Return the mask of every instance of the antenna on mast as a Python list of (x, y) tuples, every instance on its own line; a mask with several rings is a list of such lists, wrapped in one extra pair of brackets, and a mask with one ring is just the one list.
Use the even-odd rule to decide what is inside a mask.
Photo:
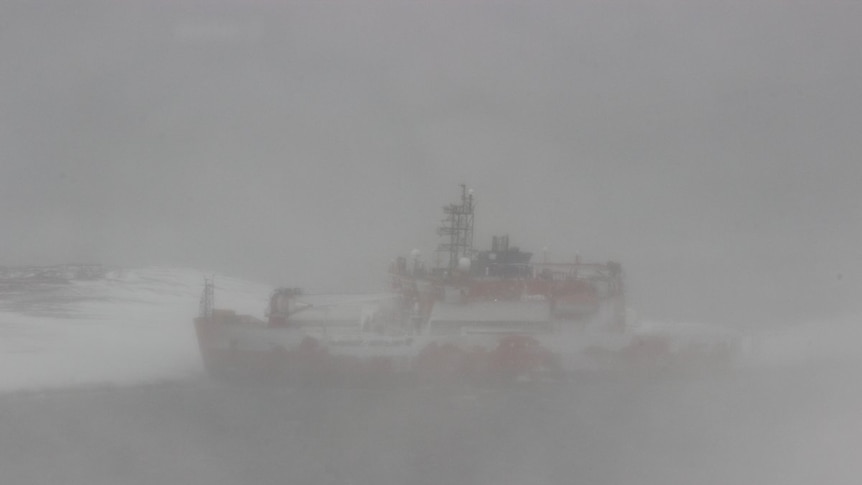
[(441, 243), (438, 247), (437, 253), (449, 253), (447, 268), (450, 274), (457, 268), (462, 258), (472, 259), (473, 254), (474, 214), (475, 206), (472, 189), (467, 189), (466, 184), (460, 184), (461, 190), (461, 202), (448, 205), (443, 208), (446, 217), (441, 221), (441, 225), (436, 232), (442, 237), (448, 237), (448, 242)]

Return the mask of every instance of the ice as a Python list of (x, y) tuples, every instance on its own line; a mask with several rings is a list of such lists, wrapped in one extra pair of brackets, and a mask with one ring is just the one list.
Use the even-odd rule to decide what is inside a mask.
[[(5, 273), (6, 281), (26, 279), (28, 287), (6, 292), (0, 302), (0, 391), (30, 390), (87, 386), (127, 385), (187, 379), (203, 374), (192, 321), (196, 314), (204, 279), (214, 277), (216, 306), (263, 318), (272, 286), (187, 268), (149, 267), (133, 269), (105, 269), (99, 277), (76, 278), (68, 268), (51, 273), (47, 283), (31, 284), (35, 277), (23, 270)], [(699, 323), (671, 323), (647, 319), (638, 321), (632, 331), (645, 334), (658, 333), (671, 334), (682, 340), (732, 338), (741, 343), (740, 365), (747, 368), (790, 367), (838, 361), (862, 364), (858, 344), (862, 339), (862, 326), (857, 318), (849, 318), (764, 329), (755, 325), (747, 332)], [(318, 305), (360, 298), (356, 295), (305, 295), (303, 299)]]
[[(203, 373), (192, 322), (198, 311), (198, 304), (204, 278), (214, 276), (194, 269), (152, 267), (138, 269), (109, 271), (101, 278), (90, 280), (72, 280), (68, 283), (45, 286), (4, 299), (0, 309), (0, 391), (31, 390), (87, 386), (130, 385), (188, 378)], [(236, 309), (244, 313), (262, 316), (271, 288), (267, 285), (216, 275), (216, 298), (219, 305)]]

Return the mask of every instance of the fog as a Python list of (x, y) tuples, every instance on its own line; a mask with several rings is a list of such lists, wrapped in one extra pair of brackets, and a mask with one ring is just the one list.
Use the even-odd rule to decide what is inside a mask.
[[(382, 2), (297, 2), (224, 0), (31, 2), (0, 2), (0, 266), (90, 262), (125, 268), (181, 266), (262, 283), (259, 287), (300, 286), (311, 292), (360, 292), (381, 289), (389, 261), (416, 248), (431, 262), (442, 206), (458, 197), (461, 183), (475, 190), (477, 247), (489, 247), (492, 235), (508, 234), (514, 244), (557, 261), (620, 261), (625, 269), (628, 305), (644, 319), (717, 324), (762, 337), (757, 362), (737, 374), (664, 381), (588, 380), (559, 390), (458, 392), (432, 398), (414, 389), (395, 395), (333, 390), (256, 389), (250, 392), (217, 386), (192, 371), (192, 384), (166, 389), (3, 399), (2, 454), (16, 453), (13, 483), (202, 483), (279, 482), (288, 469), (300, 469), (296, 483), (642, 483), (851, 483), (859, 473), (847, 451), (859, 447), (858, 393), (855, 338), (862, 290), (862, 169), (858, 128), (862, 123), (861, 4), (854, 2)], [(129, 456), (140, 453), (160, 468), (181, 453), (192, 457), (155, 475)], [(114, 437), (125, 455), (110, 454), (104, 436)], [(342, 460), (337, 466), (308, 462), (313, 455)], [(101, 452), (112, 456), (116, 467), (95, 465)], [(56, 463), (36, 472), (39, 453)], [(268, 445), (296, 451), (286, 461)], [(235, 422), (248, 433), (237, 437), (225, 422)], [(267, 430), (258, 415), (280, 422)], [(163, 440), (182, 443), (156, 452)], [(196, 405), (207, 418), (186, 414)]]
[(698, 382), (581, 382), (576, 390), (539, 388), (469, 394), (429, 392), (417, 389), (399, 392), (332, 389), (291, 390), (264, 388), (223, 389), (197, 388), (140, 389), (119, 393), (74, 393), (51, 399), (2, 398), (6, 419), (0, 425), (5, 437), (17, 439), (16, 446), (4, 446), (4, 475), (13, 483), (234, 483), (431, 484), (436, 483), (503, 484), (630, 483), (634, 484), (737, 483), (796, 484), (819, 482), (847, 484), (857, 483), (860, 469), (856, 456), (859, 445), (858, 394), (836, 391), (820, 372), (809, 372), (789, 379), (753, 374), (734, 381), (713, 378)]
[(525, 249), (548, 248), (552, 259), (620, 260), (628, 270), (635, 305), (652, 315), (753, 323), (845, 311), (860, 288), (858, 161), (859, 96), (858, 5), (851, 2), (761, 4), (666, 2), (587, 2), (433, 5), (374, 2), (362, 5), (219, 1), (151, 2), (3, 3), (0, 142), (4, 264), (82, 261), (121, 264), (178, 263), (286, 284), (323, 289), (379, 288), (381, 268), (396, 254), (435, 248), (439, 207), (456, 196), (459, 182), (473, 187), (478, 200), (477, 241), (485, 247), (493, 234), (507, 233)]
[[(358, 484), (442, 483), (639, 483), (857, 483), (860, 469), (856, 455), (862, 437), (859, 339), (862, 335), (857, 319), (821, 320), (760, 333), (757, 348), (730, 367), (703, 372), (683, 367), (669, 372), (579, 372), (564, 381), (461, 385), (398, 384), (289, 386), (251, 381), (219, 382), (204, 376), (191, 322), (203, 273), (175, 268), (115, 269), (94, 280), (29, 284), (25, 292), (8, 290), (16, 280), (3, 273), (0, 312), (0, 475), (4, 483), (66, 484), (121, 483), (305, 483)], [(270, 287), (219, 275), (217, 299), (222, 306), (253, 314), (262, 311)]]

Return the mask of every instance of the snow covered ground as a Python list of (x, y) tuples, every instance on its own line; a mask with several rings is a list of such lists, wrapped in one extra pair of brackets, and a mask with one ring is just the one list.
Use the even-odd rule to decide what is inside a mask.
[[(37, 274), (5, 271), (4, 290), (0, 295), (0, 391), (111, 385), (130, 385), (188, 378), (203, 373), (191, 319), (198, 313), (198, 303), (206, 274), (197, 270), (155, 267), (129, 270), (104, 268), (95, 275), (80, 278), (74, 270)], [(271, 288), (265, 285), (219, 275), (216, 279), (218, 305), (262, 317)]]
[[(439, 391), (419, 386), (392, 390), (205, 385), (192, 323), (206, 273), (174, 268), (100, 269), (86, 273), (0, 273), (0, 437), (0, 467), (3, 483), (328, 483), (337, 484), (526, 483), (549, 484), (580, 483), (683, 484), (687, 483), (842, 484), (859, 483), (858, 449), (862, 448), (862, 389), (859, 344), (862, 331), (854, 318), (765, 331), (751, 340), (754, 350), (744, 365), (728, 373), (676, 376), (586, 375), (565, 385)], [(271, 287), (217, 275), (216, 303), (262, 317)], [(642, 321), (640, 331), (695, 332), (700, 326)], [(12, 392), (72, 388), (75, 392)], [(139, 386), (168, 381), (180, 383), (172, 386)]]
[[(134, 269), (120, 269), (95, 266), (70, 265), (45, 268), (0, 269), (0, 391), (30, 390), (109, 385), (128, 385), (188, 379), (203, 374), (192, 322), (197, 313), (204, 279), (212, 275), (193, 269), (158, 267)], [(834, 361), (860, 363), (862, 327), (856, 318), (756, 331), (745, 338), (746, 354), (742, 364), (749, 367), (796, 367)], [(216, 306), (263, 318), (271, 288), (267, 285), (219, 275), (216, 279)], [(636, 324), (639, 332), (668, 332), (680, 335), (692, 332), (706, 336), (729, 331), (714, 326), (647, 321)], [(335, 297), (317, 296), (318, 303)]]

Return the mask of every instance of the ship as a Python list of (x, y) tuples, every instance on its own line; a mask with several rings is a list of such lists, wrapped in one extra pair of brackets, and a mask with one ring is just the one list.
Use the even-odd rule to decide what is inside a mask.
[(626, 306), (623, 266), (618, 261), (584, 262), (578, 256), (572, 262), (549, 262), (545, 250), (540, 262), (533, 261), (534, 254), (510, 243), (509, 235), (492, 236), (488, 248), (474, 248), (475, 195), (462, 184), (458, 200), (443, 207), (444, 217), (436, 232), (440, 240), (435, 253), (435, 264), (429, 268), (418, 250), (392, 260), (387, 271), (388, 289), (380, 294), (338, 298), (304, 294), (300, 288), (280, 288), (271, 293), (265, 320), (215, 307), (214, 281), (206, 280), (195, 325), (204, 367), (215, 377), (286, 379), (292, 382), (503, 382), (565, 379), (582, 371), (655, 371), (681, 364), (693, 368), (692, 362), (727, 362), (734, 351), (733, 339), (713, 339), (705, 343), (668, 333), (639, 331)]

